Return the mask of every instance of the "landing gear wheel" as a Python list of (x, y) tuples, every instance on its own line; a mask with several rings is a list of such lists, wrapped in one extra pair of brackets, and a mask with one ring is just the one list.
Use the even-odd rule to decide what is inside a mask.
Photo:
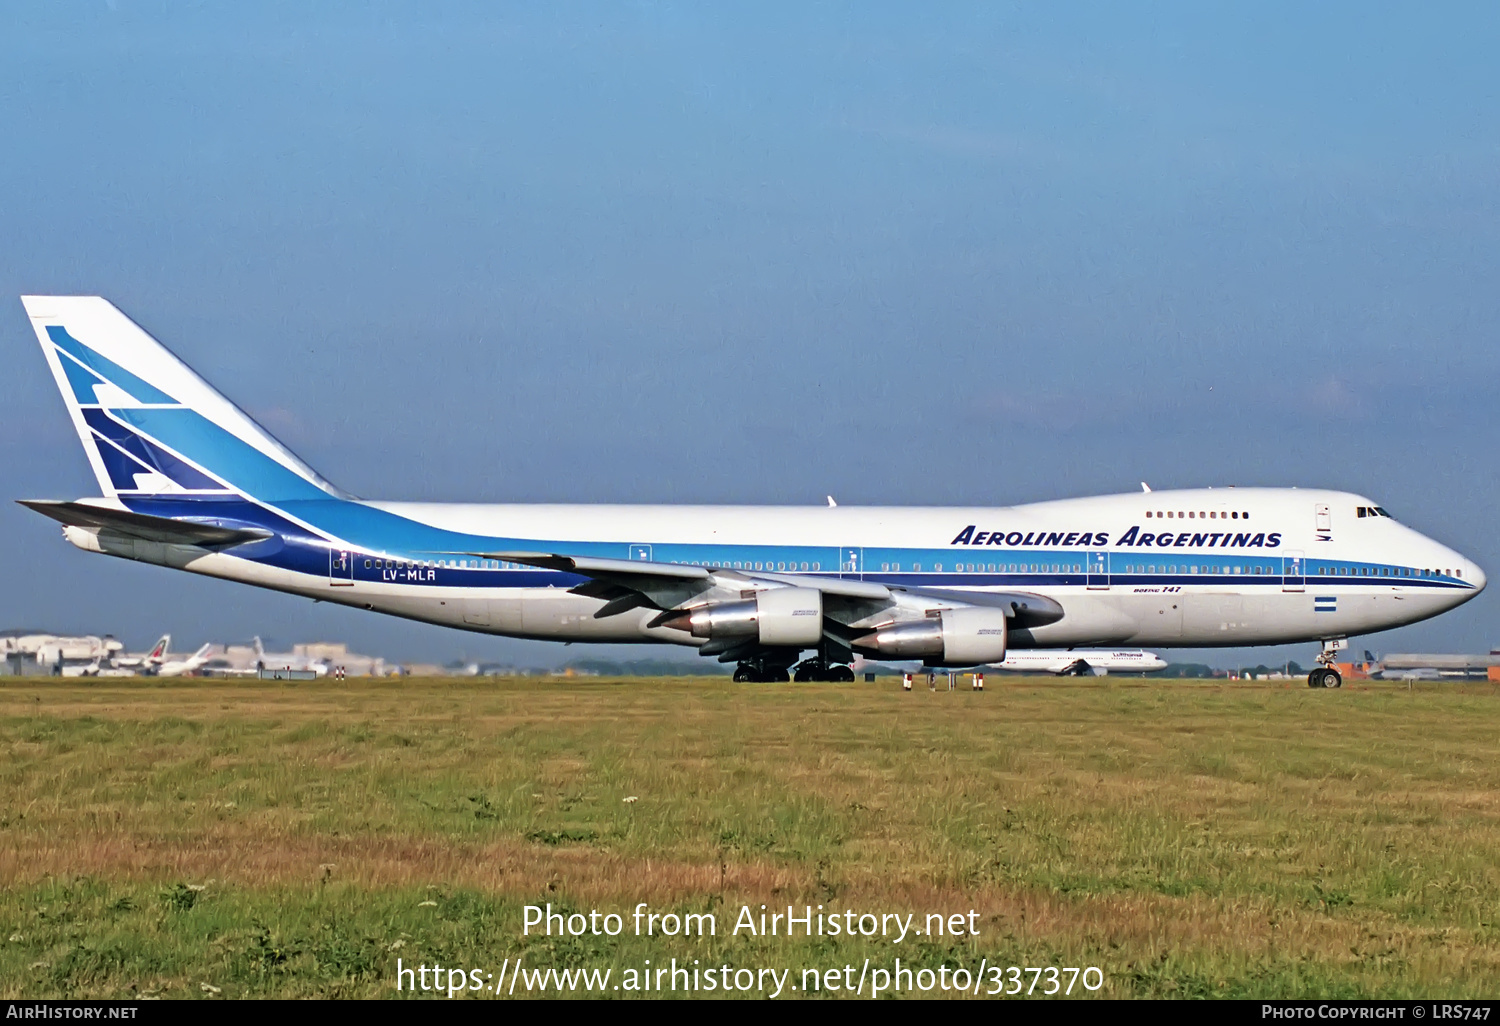
[(798, 665), (792, 677), (795, 682), (806, 682), (819, 681), (828, 679), (826, 669), (820, 662), (809, 660)]
[(1308, 676), (1309, 687), (1318, 688), (1338, 688), (1342, 686), (1342, 677), (1336, 666), (1336, 653), (1348, 647), (1348, 639), (1324, 639), (1322, 650), (1316, 659), (1317, 665)]
[(829, 668), (825, 679), (833, 682), (844, 683), (850, 683), (855, 680), (854, 671), (848, 666), (840, 665)]
[(1338, 688), (1342, 686), (1342, 675), (1336, 670), (1327, 668), (1316, 668), (1308, 674), (1308, 687), (1313, 688)]
[(789, 681), (788, 669), (782, 666), (772, 665), (756, 660), (739, 663), (732, 678), (736, 682), (769, 683), (784, 682)]

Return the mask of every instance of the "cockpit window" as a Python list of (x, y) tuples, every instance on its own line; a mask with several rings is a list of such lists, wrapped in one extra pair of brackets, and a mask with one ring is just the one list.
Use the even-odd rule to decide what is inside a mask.
[(1357, 518), (1374, 517), (1383, 517), (1390, 518), (1390, 514), (1382, 507), (1373, 507), (1361, 506), (1356, 508)]

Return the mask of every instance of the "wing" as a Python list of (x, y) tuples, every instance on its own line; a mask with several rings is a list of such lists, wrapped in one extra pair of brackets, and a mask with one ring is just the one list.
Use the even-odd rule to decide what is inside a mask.
[(857, 600), (880, 601), (889, 599), (892, 590), (883, 585), (842, 579), (828, 579), (797, 574), (753, 573), (725, 568), (527, 552), (470, 552), (465, 555), (503, 560), (591, 577), (590, 582), (572, 589), (575, 593), (604, 597), (606, 591), (622, 590), (635, 593), (647, 600), (638, 605), (649, 605), (662, 610), (679, 610), (694, 599), (737, 598), (742, 590), (779, 586), (814, 587), (825, 594)]
[[(929, 617), (936, 610), (975, 607), (1001, 609), (1015, 628), (1031, 628), (1058, 621), (1065, 613), (1056, 600), (1030, 592), (1003, 593), (915, 588), (807, 574), (750, 572), (719, 567), (586, 557), (552, 553), (506, 551), (502, 552), (468, 552), (462, 554), (573, 573), (590, 579), (570, 591), (606, 600), (594, 617), (603, 618), (641, 607), (660, 610), (648, 626), (659, 627), (682, 619), (682, 613), (717, 604), (742, 601), (761, 591), (777, 588), (814, 589), (822, 594), (823, 635), (847, 647), (851, 640), (874, 629)], [(718, 655), (724, 662), (747, 658), (763, 648), (758, 642), (732, 638), (707, 640), (698, 648), (701, 655)]]

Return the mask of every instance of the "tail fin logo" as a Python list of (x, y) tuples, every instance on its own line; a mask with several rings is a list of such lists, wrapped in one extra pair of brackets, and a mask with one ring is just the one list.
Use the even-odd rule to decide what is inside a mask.
[(92, 433), (95, 446), (116, 489), (124, 491), (136, 490), (146, 492), (183, 491), (225, 491), (226, 485), (201, 471), (141, 435), (101, 408), (83, 408), (81, 412)]
[(45, 331), (60, 353), (60, 360), (76, 399), (82, 405), (96, 405), (114, 407), (152, 405), (181, 406), (176, 400), (71, 337), (64, 326), (50, 324)]
[(227, 486), (146, 438), (115, 417), (108, 411), (153, 406), (180, 409), (182, 405), (169, 395), (79, 342), (62, 325), (47, 325), (46, 334), (55, 347), (57, 359), (91, 435), (90, 440), (112, 486), (118, 492), (153, 494), (199, 491), (224, 492)]

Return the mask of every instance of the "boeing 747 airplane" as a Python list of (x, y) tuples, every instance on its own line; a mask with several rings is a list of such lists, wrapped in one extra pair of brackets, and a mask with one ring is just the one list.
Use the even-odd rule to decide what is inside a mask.
[(98, 297), (29, 296), (23, 302), (103, 494), (74, 501), (24, 500), (25, 505), (62, 523), (65, 539), (83, 549), (466, 630), (534, 639), (677, 644), (737, 665), (735, 680), (785, 680), (794, 664), (804, 679), (851, 680), (850, 659), (920, 659), (930, 666), (964, 667), (1003, 662), (1008, 649), (1135, 646), (1198, 647), (1324, 641), (1311, 686), (1336, 686), (1331, 653), (1349, 637), (1409, 624), (1457, 607), (1482, 591), (1486, 576), (1466, 557), (1400, 523), (1368, 497), (1322, 489), (1224, 488), (1147, 492), (994, 508), (443, 504), (361, 500), (335, 487), (106, 300)]

